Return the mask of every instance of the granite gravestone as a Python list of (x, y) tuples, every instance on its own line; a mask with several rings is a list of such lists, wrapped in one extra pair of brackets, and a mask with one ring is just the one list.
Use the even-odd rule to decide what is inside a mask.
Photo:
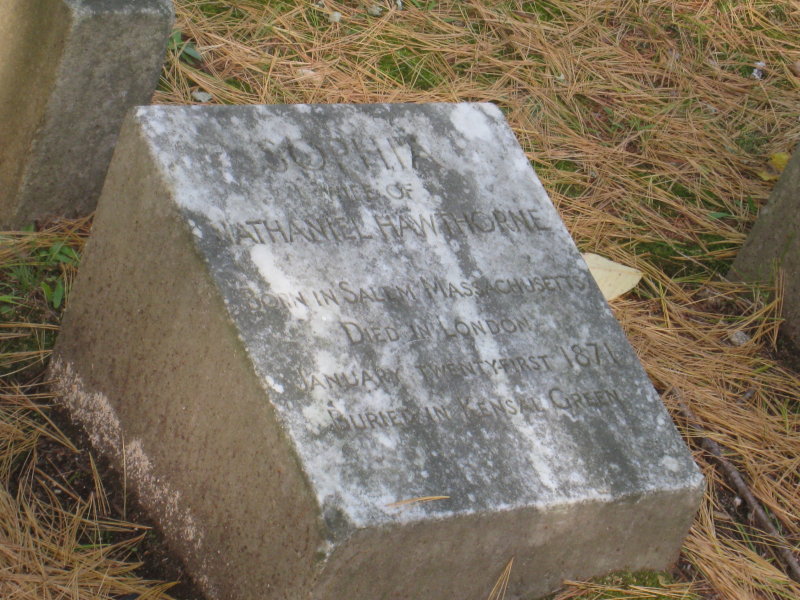
[(94, 209), (124, 116), (131, 107), (149, 102), (158, 80), (173, 17), (171, 0), (5, 0), (0, 20), (0, 202), (0, 226), (21, 226), (40, 218), (87, 214)]
[(499, 110), (489, 104), (347, 106), (153, 107), (136, 109), (124, 126), (56, 352), (53, 373), (74, 415), (86, 425), (96, 445), (114, 457), (212, 598), (389, 598), (398, 599), (483, 598), (513, 556), (509, 595), (546, 593), (567, 577), (586, 577), (616, 569), (664, 568), (675, 558), (702, 495), (702, 477)]
[(783, 331), (800, 347), (800, 210), (800, 144), (793, 155), (771, 195), (768, 204), (762, 209), (752, 230), (735, 260), (728, 277), (735, 280), (773, 283), (779, 269), (783, 271), (785, 284), (782, 313), (785, 320), (782, 326)]

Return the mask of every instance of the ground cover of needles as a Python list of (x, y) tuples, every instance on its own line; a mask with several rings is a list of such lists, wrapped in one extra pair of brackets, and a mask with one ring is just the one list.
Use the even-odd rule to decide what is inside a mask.
[[(754, 290), (722, 279), (800, 134), (800, 5), (791, 0), (468, 0), (424, 1), (176, 0), (177, 20), (155, 103), (343, 103), (459, 101), (489, 101), (501, 106), (581, 251), (600, 254), (646, 273), (638, 288), (611, 305), (707, 477), (707, 494), (673, 574), (619, 574), (596, 582), (568, 582), (557, 598), (674, 598), (787, 599), (800, 597), (800, 584), (790, 578), (784, 554), (800, 550), (800, 380), (791, 353), (779, 340), (780, 280), (773, 290)], [(14, 599), (167, 598), (181, 590), (145, 577), (134, 563), (149, 559), (155, 533), (126, 521), (128, 500), (118, 481), (107, 480), (100, 461), (61, 431), (42, 374), (90, 225), (84, 220), (0, 234), (0, 571), (0, 597)], [(702, 445), (710, 440), (719, 445), (779, 534), (765, 533), (748, 502)], [(499, 599), (513, 562), (486, 573), (486, 595)]]

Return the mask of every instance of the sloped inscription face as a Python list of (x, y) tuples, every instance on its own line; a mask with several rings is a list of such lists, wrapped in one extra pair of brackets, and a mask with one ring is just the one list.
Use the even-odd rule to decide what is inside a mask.
[[(609, 498), (680, 486), (697, 474), (671, 422), (500, 112), (490, 105), (422, 105), (243, 107), (139, 116), (173, 185), (174, 196), (220, 291), (247, 353), (328, 515), (338, 515), (356, 526), (425, 516)], [(423, 504), (399, 514), (389, 505), (404, 498), (445, 495), (450, 500)]]

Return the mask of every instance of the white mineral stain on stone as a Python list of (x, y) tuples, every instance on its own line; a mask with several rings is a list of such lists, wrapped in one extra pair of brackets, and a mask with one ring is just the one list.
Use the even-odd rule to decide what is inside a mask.
[[(250, 258), (258, 270), (265, 282), (267, 282), (274, 293), (292, 296), (297, 287), (293, 280), (278, 264), (272, 251), (264, 245), (253, 245), (250, 250)], [(287, 307), (293, 317), (302, 320), (308, 319), (309, 311), (305, 305), (296, 302), (291, 304)]]
[(245, 279), (244, 284), (250, 291), (255, 298), (260, 297), (263, 292), (263, 288), (259, 281), (257, 282), (251, 279)]
[[(210, 552), (205, 546), (203, 530), (190, 511), (183, 506), (181, 492), (175, 489), (163, 478), (156, 474), (156, 470), (144, 448), (141, 440), (135, 439), (126, 442), (121, 424), (116, 411), (105, 394), (87, 392), (83, 387), (83, 383), (70, 364), (56, 359), (50, 367), (56, 395), (66, 403), (73, 418), (82, 424), (94, 448), (111, 457), (116, 457), (117, 463), (121, 463), (129, 478), (133, 482), (139, 497), (146, 507), (160, 515), (179, 536), (188, 543), (201, 565), (205, 565)], [(215, 600), (221, 596), (213, 586), (206, 590), (210, 598)]]
[[(317, 386), (311, 391), (311, 395), (312, 399), (316, 401), (319, 406), (323, 405), (325, 401), (329, 398), (330, 394), (327, 390), (322, 387)], [(291, 419), (291, 414), (287, 416)]]
[(282, 394), (284, 391), (284, 387), (280, 384), (276, 382), (273, 378), (268, 375), (264, 377), (270, 387), (275, 391)]
[(219, 153), (219, 160), (223, 169), (222, 174), (224, 179), (226, 183), (235, 183), (236, 179), (233, 174), (233, 166), (231, 160), (229, 156), (226, 152)]
[(303, 417), (308, 424), (315, 432), (320, 433), (330, 424), (330, 419), (326, 407), (320, 402), (318, 402), (302, 407), (301, 411)]
[[(385, 448), (392, 450), (396, 450), (400, 441), (399, 435), (395, 432), (394, 436), (388, 431), (380, 431), (376, 433), (375, 438), (378, 443)], [(427, 472), (423, 470), (419, 473), (423, 477), (427, 477)]]
[(150, 119), (148, 110), (144, 107), (138, 107), (134, 109), (136, 117), (142, 122), (146, 122), (151, 134), (157, 136), (163, 136), (167, 134), (168, 128), (164, 119)]
[(349, 321), (331, 307), (315, 307), (316, 314), (307, 321), (309, 331), (315, 338), (322, 341), (319, 345), (320, 351), (314, 359), (320, 371), (326, 373), (338, 372), (346, 370), (339, 365), (348, 364), (342, 361), (349, 361), (350, 357), (346, 354), (341, 355), (337, 358), (333, 352), (326, 352), (325, 349), (335, 347), (335, 340), (340, 339), (343, 331), (341, 321)]
[[(539, 488), (539, 496), (542, 501), (546, 500), (547, 496), (552, 495), (559, 487), (560, 480), (558, 467), (560, 443), (552, 438), (557, 437), (553, 428), (544, 428), (540, 426), (533, 426), (524, 422), (517, 426), (525, 434), (523, 438), (527, 443), (527, 447), (519, 449), (525, 452), (539, 483), (543, 488)], [(586, 479), (581, 470), (582, 465), (579, 459), (574, 463), (570, 460), (570, 468), (563, 471), (570, 477), (580, 477), (580, 483), (585, 483)]]
[(674, 472), (678, 471), (680, 467), (680, 463), (674, 458), (670, 456), (666, 456), (660, 461), (663, 467), (670, 471)]

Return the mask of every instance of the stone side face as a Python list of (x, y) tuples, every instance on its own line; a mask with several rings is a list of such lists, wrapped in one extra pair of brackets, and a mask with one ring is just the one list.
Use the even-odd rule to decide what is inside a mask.
[[(25, 167), (30, 157), (31, 145), (47, 106), (49, 95), (43, 92), (54, 87), (59, 58), (63, 53), (67, 35), (71, 25), (71, 15), (66, 4), (49, 0), (11, 0), (3, 5), (3, 17), (0, 21), (0, 54), (4, 57), (0, 62), (0, 169), (0, 225), (9, 224), (17, 209), (16, 199)], [(40, 32), (49, 32), (44, 37)]]
[(230, 323), (218, 292), (214, 289), (163, 184), (142, 140), (130, 129), (121, 140), (95, 220), (92, 237), (75, 286), (52, 365), (53, 374), (74, 418), (83, 424), (94, 446), (112, 459), (120, 473), (126, 472), (129, 485), (163, 530), (169, 543), (181, 556), (210, 599), (264, 598), (264, 591), (276, 587), (292, 591), (286, 598), (307, 598), (314, 569), (297, 570), (297, 561), (313, 567), (321, 541), (316, 506)]
[(480, 514), (468, 517), (360, 532), (334, 552), (313, 596), (313, 600), (337, 600), (342, 598), (404, 600), (455, 598), (466, 600), (485, 600), (509, 561), (514, 559), (506, 597), (529, 600), (552, 593), (566, 580), (580, 580), (619, 570), (664, 570), (678, 558), (679, 549), (701, 498), (701, 493), (687, 494), (683, 491), (655, 493), (603, 502), (594, 501), (518, 511)]
[(728, 278), (752, 282), (773, 282), (778, 268), (785, 274), (783, 316), (786, 320), (782, 328), (796, 344), (800, 344), (800, 144), (795, 150), (790, 161), (773, 191), (767, 205), (762, 209), (754, 226), (734, 262)]
[[(703, 479), (498, 109), (487, 105), (413, 105), (140, 108), (132, 112), (123, 128), (54, 355), (52, 377), (74, 416), (85, 425), (95, 445), (116, 461), (212, 600), (484, 599), (508, 561), (514, 559), (508, 598), (546, 594), (566, 578), (588, 577), (617, 569), (664, 568), (675, 558), (702, 495)], [(447, 498), (403, 504), (406, 500), (437, 495)]]
[(139, 0), (135, 2), (116, 0), (10, 0), (3, 5), (3, 18), (0, 24), (0, 54), (4, 57), (0, 69), (0, 177), (0, 226), (20, 226), (41, 218), (89, 214), (96, 204), (124, 115), (131, 107), (148, 103), (157, 83), (173, 18), (172, 3), (168, 0)]

